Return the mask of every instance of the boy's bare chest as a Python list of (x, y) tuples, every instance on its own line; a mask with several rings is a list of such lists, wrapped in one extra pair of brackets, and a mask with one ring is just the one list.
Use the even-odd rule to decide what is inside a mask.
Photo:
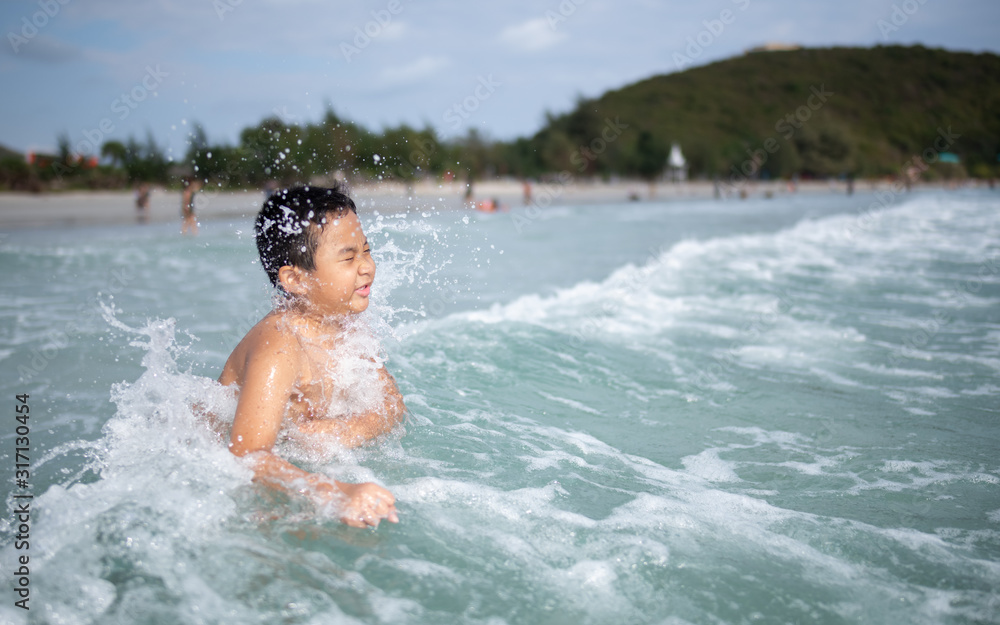
[(286, 415), (296, 424), (306, 421), (328, 417), (334, 393), (336, 392), (330, 364), (317, 362), (313, 359), (306, 359), (304, 366), (300, 369), (298, 378), (289, 396)]
[(357, 346), (358, 337), (351, 336), (316, 333), (309, 336), (299, 335), (300, 354), (296, 382), (289, 395), (286, 416), (294, 423), (300, 425), (306, 422), (324, 419), (342, 419), (358, 413), (370, 411), (384, 394), (378, 371), (380, 365), (368, 354)]

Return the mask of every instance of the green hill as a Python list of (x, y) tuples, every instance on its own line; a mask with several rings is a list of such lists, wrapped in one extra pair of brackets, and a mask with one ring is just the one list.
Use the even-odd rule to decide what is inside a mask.
[(826, 176), (848, 174), (870, 176), (898, 173), (913, 156), (924, 155), (933, 162), (941, 149), (958, 155), (966, 172), (982, 176), (995, 175), (1000, 142), (1000, 55), (955, 52), (917, 47), (807, 49), (753, 53), (672, 74), (656, 76), (591, 99), (582, 100), (567, 114), (549, 117), (548, 124), (533, 137), (510, 144), (514, 158), (533, 161), (529, 168), (538, 171), (564, 170), (581, 174), (654, 175), (660, 171), (671, 143), (680, 144), (694, 176), (731, 176), (735, 168), (766, 177), (801, 175)]

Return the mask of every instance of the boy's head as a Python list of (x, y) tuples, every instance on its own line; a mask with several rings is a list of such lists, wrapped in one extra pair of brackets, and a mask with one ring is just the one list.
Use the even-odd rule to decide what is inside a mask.
[(376, 268), (353, 201), (338, 189), (299, 187), (277, 192), (266, 201), (255, 223), (256, 239), (262, 263), (273, 284), (296, 301), (307, 305), (307, 309), (324, 317), (358, 313), (366, 310)]
[(315, 269), (315, 255), (323, 228), (327, 224), (349, 212), (357, 214), (355, 203), (339, 187), (329, 188), (302, 186), (275, 191), (264, 203), (255, 223), (256, 243), (262, 265), (272, 284), (277, 287), (281, 286), (278, 278), (279, 270), (285, 265), (311, 271)]

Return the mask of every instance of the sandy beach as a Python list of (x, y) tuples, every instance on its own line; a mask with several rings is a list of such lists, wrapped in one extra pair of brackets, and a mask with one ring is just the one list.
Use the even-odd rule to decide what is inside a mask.
[[(28, 193), (0, 193), (0, 230), (137, 223), (133, 191), (116, 191)], [(461, 210), (467, 208), (464, 201), (465, 185), (460, 183), (420, 182), (409, 188), (398, 182), (354, 185), (349, 189), (360, 209), (396, 212), (408, 210)], [(534, 182), (531, 187), (531, 200), (541, 208), (562, 204), (616, 203), (635, 198), (639, 202), (650, 201), (650, 185), (637, 181), (603, 182)], [(250, 217), (256, 214), (264, 198), (262, 191), (205, 191), (198, 194), (196, 204), (199, 221)], [(524, 189), (519, 180), (475, 182), (474, 200), (497, 199), (503, 209), (525, 206)], [(714, 197), (714, 184), (709, 181), (689, 181), (673, 183), (657, 183), (651, 200), (657, 201)], [(154, 187), (151, 197), (149, 221), (153, 223), (180, 222), (180, 191)], [(785, 181), (749, 183), (744, 187), (749, 197), (776, 196), (791, 193)], [(832, 192), (847, 193), (843, 181), (801, 182), (796, 191), (801, 193)], [(858, 183), (858, 191), (873, 188), (871, 183)]]

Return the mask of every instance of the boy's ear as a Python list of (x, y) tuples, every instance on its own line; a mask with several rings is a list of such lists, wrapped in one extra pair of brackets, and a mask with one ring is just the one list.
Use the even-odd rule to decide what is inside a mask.
[(289, 265), (285, 265), (280, 268), (278, 272), (278, 279), (279, 283), (286, 292), (292, 295), (304, 295), (307, 289), (306, 278), (306, 272), (301, 268)]

